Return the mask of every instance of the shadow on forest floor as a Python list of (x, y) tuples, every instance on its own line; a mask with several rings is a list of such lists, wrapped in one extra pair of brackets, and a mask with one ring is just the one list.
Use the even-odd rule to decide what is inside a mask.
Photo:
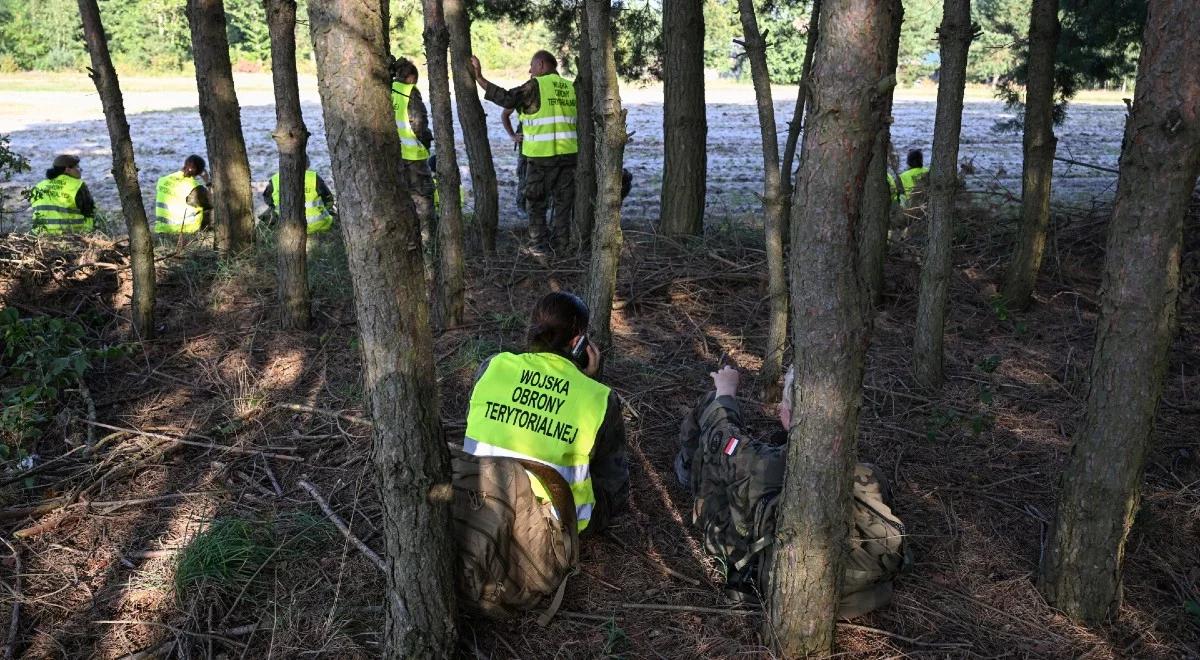
[[(354, 320), (340, 239), (333, 237), (310, 252), (315, 328), (302, 336), (277, 331), (273, 258), (266, 248), (259, 257), (224, 265), (198, 244), (161, 261), (157, 337), (123, 360), (98, 367), (87, 377), (97, 421), (126, 431), (98, 430), (98, 449), (65, 457), (31, 484), (0, 487), (0, 521), (8, 538), (17, 529), (34, 530), (16, 544), (23, 561), (18, 649), (28, 657), (208, 656), (225, 653), (249, 657), (373, 657), (379, 652), (381, 585), (372, 565), (335, 534), (297, 480), (309, 480), (368, 545), (379, 546), (381, 512), (372, 484)], [(1200, 465), (1192, 437), (1200, 369), (1200, 315), (1194, 279), (1187, 281), (1139, 514), (1128, 547), (1124, 606), (1116, 623), (1094, 631), (1076, 627), (1045, 605), (1033, 584), (1071, 434), (1081, 414), (1097, 301), (1104, 223), (1096, 220), (1058, 224), (1033, 309), (1015, 314), (993, 300), (1010, 228), (965, 208), (946, 334), (948, 384), (940, 394), (921, 393), (909, 377), (919, 252), (915, 238), (893, 245), (867, 365), (858, 454), (894, 477), (898, 511), (912, 535), (916, 568), (898, 580), (894, 604), (840, 629), (838, 647), (852, 656), (1176, 657), (1200, 654), (1200, 616), (1186, 608), (1200, 592), (1195, 546), (1200, 537)], [(689, 521), (691, 498), (676, 485), (672, 469), (680, 416), (709, 386), (707, 375), (724, 352), (745, 372), (742, 393), (754, 396), (765, 333), (764, 260), (758, 228), (725, 222), (702, 240), (682, 242), (627, 229), (606, 379), (622, 397), (632, 464), (631, 509), (605, 534), (582, 545), (582, 572), (570, 581), (560, 616), (542, 629), (529, 617), (502, 623), (463, 619), (462, 657), (724, 657), (765, 655), (756, 613), (724, 611), (719, 564), (703, 555)], [(495, 257), (470, 259), (467, 322), (435, 338), (443, 421), (460, 426), (474, 370), (489, 354), (521, 348), (527, 311), (548, 289), (582, 289), (583, 267), (570, 258), (541, 264), (517, 258), (510, 238)], [(120, 340), (129, 287), (120, 247), (97, 240), (20, 246), (0, 270), (0, 298), (24, 312), (79, 318), (96, 341)], [(35, 449), (44, 462), (65, 454), (87, 438), (86, 408), (73, 397)], [(764, 436), (773, 425), (770, 410), (747, 397), (744, 413)], [(30, 515), (8, 513), (66, 493), (76, 504)], [(0, 593), (0, 620), (7, 621), (15, 594)], [(213, 447), (185, 445), (148, 434), (187, 439)], [(10, 587), (15, 566), (0, 566)]]

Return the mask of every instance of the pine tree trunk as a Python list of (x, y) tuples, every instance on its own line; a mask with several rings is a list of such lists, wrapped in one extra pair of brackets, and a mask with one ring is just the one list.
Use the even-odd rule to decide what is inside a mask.
[(377, 0), (310, 0), (309, 16), (320, 90), (357, 317), (365, 382), (374, 424), (372, 453), (383, 509), (382, 523), (388, 568), (384, 658), (453, 657), (456, 643), (452, 540), (449, 533), (449, 454), (440, 432), (439, 409), (419, 227), (411, 197), (398, 175), (401, 150), (389, 96), (390, 75), (381, 44), (383, 28)]
[(943, 381), (943, 341), (949, 280), (951, 273), (951, 242), (954, 231), (955, 200), (958, 184), (957, 165), (962, 119), (965, 80), (969, 48), (974, 34), (970, 0), (944, 0), (943, 19), (938, 31), (941, 63), (931, 165), (929, 177), (930, 182), (927, 247), (922, 267), (914, 350), (914, 374), (918, 383), (927, 388), (939, 388)]
[(461, 205), (459, 200), (460, 180), (454, 134), (448, 63), (449, 34), (441, 0), (424, 0), (424, 38), (429, 79), (429, 92), (437, 155), (437, 180), (440, 203), (438, 228), (440, 263), (438, 273), (439, 295), (435, 312), (438, 327), (453, 327), (462, 323), (465, 309), (465, 264), (463, 250), (463, 222)]
[(1027, 70), (1027, 95), (1025, 107), (1023, 146), (1022, 208), (1021, 223), (1011, 266), (1007, 274), (1003, 295), (1011, 309), (1023, 309), (1029, 306), (1042, 259), (1050, 214), (1051, 183), (1056, 141), (1053, 131), (1054, 75), (1055, 53), (1059, 36), (1058, 0), (1032, 0)]
[(1200, 168), (1200, 42), (1200, 5), (1191, 0), (1150, 0), (1132, 108), (1127, 120), (1117, 193), (1109, 226), (1101, 301), (1084, 424), (1077, 434), (1065, 473), (1054, 527), (1049, 539), (1040, 586), (1048, 601), (1074, 620), (1097, 625), (1116, 612), (1121, 600), (1121, 566), (1128, 534), (1138, 509), (1144, 464), (1167, 365), (1167, 353), (1173, 336), (1180, 281), (1180, 257), (1184, 219)]
[(626, 129), (626, 112), (621, 105), (611, 27), (611, 0), (586, 0), (595, 101), (594, 115), (597, 131), (597, 193), (586, 301), (591, 311), (590, 336), (603, 349), (611, 345), (610, 322), (623, 237), (620, 222), (623, 155), (628, 136)]
[(487, 118), (480, 101), (474, 78), (469, 67), (472, 52), (471, 45), (470, 24), (463, 0), (444, 0), (443, 11), (449, 32), (455, 102), (468, 159), (472, 182), (475, 221), (481, 232), (484, 249), (490, 254), (495, 252), (499, 218), (498, 188), (486, 123)]
[(768, 269), (769, 328), (761, 375), (765, 401), (776, 401), (780, 399), (783, 356), (787, 341), (787, 285), (784, 267), (782, 228), (783, 205), (778, 147), (778, 139), (766, 52), (766, 44), (759, 30), (753, 0), (738, 0), (738, 6), (744, 37), (744, 46), (751, 68), (751, 73), (757, 104), (763, 152), (764, 178), (764, 223), (766, 258)]
[(795, 110), (787, 134), (781, 167), (782, 195), (784, 202), (782, 235), (785, 242), (790, 239), (788, 223), (791, 213), (793, 187), (792, 182), (792, 174), (797, 146), (805, 117), (807, 106), (811, 98), (811, 67), (819, 31), (819, 15), (821, 10), (822, 0), (813, 0), (799, 85)]
[(254, 222), (250, 170), (240, 120), (240, 111), (235, 91), (229, 54), (223, 0), (187, 0), (186, 12), (191, 31), (192, 45), (199, 96), (199, 107), (212, 177), (213, 219), (217, 248), (224, 254), (236, 254), (251, 247), (254, 239)]
[(587, 29), (586, 2), (580, 2), (578, 10), (578, 46), (577, 75), (574, 82), (577, 101), (577, 122), (576, 127), (579, 150), (575, 169), (574, 232), (579, 254), (589, 255), (594, 217), (594, 203), (596, 195), (596, 125), (593, 118), (594, 86), (592, 78), (591, 47)]
[[(883, 294), (884, 270), (888, 247), (888, 231), (893, 211), (892, 198), (887, 181), (887, 166), (891, 145), (889, 121), (881, 123), (876, 133), (864, 188), (861, 242), (859, 248), (859, 268), (867, 300), (874, 304), (879, 303)], [(894, 78), (897, 66), (901, 27), (903, 16), (901, 10), (893, 16), (888, 45), (888, 71)], [(884, 117), (891, 117), (892, 93), (888, 92)]]
[(821, 31), (813, 66), (813, 110), (805, 129), (791, 225), (793, 250), (805, 257), (791, 260), (792, 333), (796, 379), (784, 485), (777, 516), (773, 566), (763, 638), (771, 640), (780, 655), (788, 658), (831, 653), (850, 510), (850, 492), (866, 345), (868, 340), (867, 306), (857, 274), (857, 249), (861, 224), (861, 192), (875, 137), (895, 80), (888, 66), (889, 35), (900, 0), (834, 0), (823, 3), (820, 19)]
[(92, 64), (90, 73), (101, 99), (113, 153), (113, 176), (118, 189), (130, 239), (130, 256), (132, 267), (133, 293), (131, 303), (131, 322), (134, 335), (141, 340), (153, 338), (154, 331), (155, 276), (153, 246), (146, 213), (137, 176), (137, 169), (117, 74), (112, 64), (105, 33), (96, 0), (78, 0), (86, 45)]
[(281, 324), (284, 329), (307, 330), (310, 323), (310, 304), (307, 276), (307, 221), (304, 201), (305, 155), (309, 135), (303, 120), (299, 94), (295, 56), (295, 31), (297, 6), (295, 0), (263, 0), (271, 42), (272, 72), (276, 101), (276, 127), (273, 135), (279, 151), (279, 205), (280, 221), (277, 236), (277, 274)]
[(663, 77), (664, 85), (663, 134), (665, 153), (661, 198), (660, 232), (670, 235), (700, 235), (703, 231), (707, 162), (706, 138), (707, 132), (703, 69), (704, 41), (703, 0), (663, 0)]

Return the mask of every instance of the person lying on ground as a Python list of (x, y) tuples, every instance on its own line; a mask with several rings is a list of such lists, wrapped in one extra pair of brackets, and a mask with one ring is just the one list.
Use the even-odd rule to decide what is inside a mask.
[[(691, 518), (702, 533), (704, 549), (721, 560), (726, 573), (727, 596), (736, 601), (757, 601), (772, 569), (775, 514), (782, 486), (787, 450), (787, 431), (791, 423), (792, 370), (785, 377), (784, 400), (779, 407), (780, 428), (763, 441), (747, 435), (736, 397), (740, 378), (738, 370), (727, 366), (710, 374), (714, 387), (682, 421), (675, 470), (679, 483), (696, 497)], [(890, 603), (894, 578), (912, 562), (904, 541), (904, 526), (892, 511), (889, 487), (878, 469), (860, 462), (854, 469), (852, 517), (849, 521), (848, 552), (844, 569), (839, 617), (849, 619)]]
[(207, 211), (212, 209), (211, 197), (207, 186), (210, 182), (204, 159), (200, 155), (192, 154), (186, 158), (180, 170), (160, 177), (156, 184), (156, 200), (154, 232), (162, 234), (191, 234), (206, 228), (208, 224)]
[(86, 185), (81, 178), (80, 158), (74, 155), (60, 154), (53, 159), (52, 167), (45, 171), (46, 178), (35, 185), (30, 192), (30, 201), (32, 209), (32, 233), (37, 234), (57, 235), (67, 233), (93, 232), (95, 204)]
[[(545, 295), (533, 309), (527, 333), (528, 351), (519, 353), (502, 352), (489, 358), (480, 367), (471, 393), (463, 449), (473, 456), (519, 457), (549, 466), (564, 477), (574, 498), (579, 531), (593, 535), (603, 530), (628, 499), (628, 468), (622, 412), (615, 392), (593, 379), (599, 370), (600, 354), (586, 338), (590, 310), (578, 296), (563, 291)], [(534, 494), (547, 503), (551, 499), (538, 479), (530, 475)]]
[[(310, 162), (306, 154), (304, 160), (304, 169), (303, 200), (308, 234), (328, 232), (333, 226), (336, 215), (335, 204), (333, 194), (319, 174), (309, 168)], [(280, 199), (279, 185), (280, 175), (277, 171), (269, 180), (262, 196), (268, 205), (267, 215), (271, 223), (277, 222), (279, 217)]]

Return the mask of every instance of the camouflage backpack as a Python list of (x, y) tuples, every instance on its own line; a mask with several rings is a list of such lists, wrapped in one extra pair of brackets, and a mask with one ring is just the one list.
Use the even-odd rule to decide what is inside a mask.
[[(490, 618), (507, 618), (534, 608), (546, 597), (553, 596), (552, 602), (539, 621), (545, 624), (560, 605), (567, 578), (578, 562), (578, 538), (574, 502), (568, 485), (561, 475), (546, 465), (518, 458), (478, 457), (455, 451), (452, 464), (454, 497), (451, 506), (453, 532), (458, 550), (456, 585), (461, 604)], [(551, 494), (552, 502), (542, 502), (532, 493), (529, 474), (535, 475)]]

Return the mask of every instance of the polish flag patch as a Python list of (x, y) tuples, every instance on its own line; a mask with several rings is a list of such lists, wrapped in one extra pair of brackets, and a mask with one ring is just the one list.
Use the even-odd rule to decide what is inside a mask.
[(728, 456), (732, 456), (735, 452), (740, 442), (738, 438), (731, 436), (726, 443), (723, 450), (723, 453)]

